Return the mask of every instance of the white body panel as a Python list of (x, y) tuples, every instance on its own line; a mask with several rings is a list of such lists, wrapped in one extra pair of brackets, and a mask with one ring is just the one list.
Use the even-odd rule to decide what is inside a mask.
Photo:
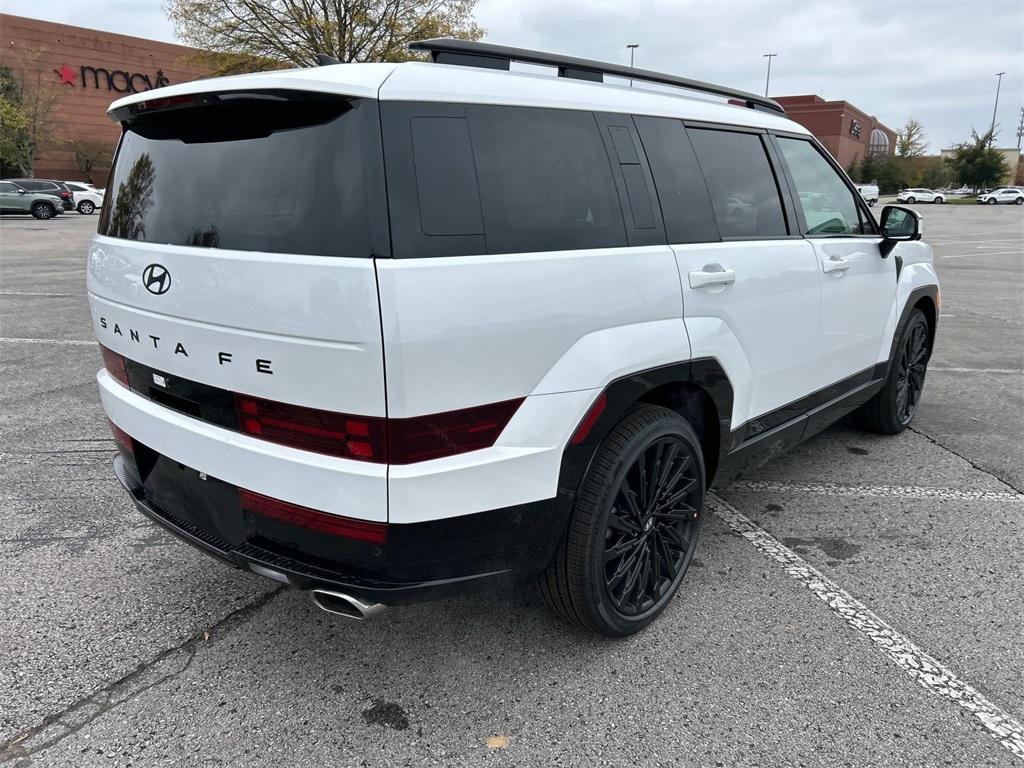
[[(775, 240), (673, 245), (683, 282), (685, 316), (693, 358), (716, 357), (731, 380), (734, 392), (732, 428), (738, 427), (750, 419), (791, 402), (814, 390), (818, 375), (819, 316), (821, 309), (819, 269), (812, 245), (804, 239), (788, 238)], [(690, 274), (715, 266), (735, 272), (733, 284), (691, 287)]]
[[(370, 416), (385, 416), (383, 365), (373, 260), (272, 254), (152, 244), (95, 236), (89, 254), (88, 285), (96, 339), (113, 350), (139, 362), (213, 386), (300, 405)], [(154, 295), (143, 287), (141, 276), (147, 265), (158, 262), (171, 274), (172, 288), (162, 295)], [(270, 375), (257, 370), (256, 359), (269, 361)], [(231, 353), (230, 362), (221, 362), (218, 352)], [(179, 342), (187, 354), (174, 353)]]
[(819, 262), (822, 284), (820, 364), (817, 388), (822, 388), (873, 366), (880, 361), (877, 356), (878, 340), (883, 333), (896, 295), (895, 261), (891, 257), (884, 259), (880, 257), (879, 244), (882, 238), (841, 237), (811, 240)]

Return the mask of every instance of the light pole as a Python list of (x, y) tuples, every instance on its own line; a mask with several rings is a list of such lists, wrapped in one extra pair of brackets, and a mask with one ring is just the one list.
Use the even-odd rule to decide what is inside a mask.
[(1005, 72), (996, 73), (997, 79), (997, 88), (993, 113), (992, 121), (990, 129), (990, 140), (989, 145), (991, 146), (994, 141), (994, 131), (996, 120), (996, 115), (998, 106), (998, 102), (1001, 83), (1001, 79)]
[(770, 80), (770, 75), (772, 59), (778, 55), (777, 53), (767, 53), (762, 56), (768, 59), (768, 63), (766, 79), (765, 94), (766, 99), (768, 96)]
[(1024, 136), (1024, 107), (1022, 107), (1019, 125), (1017, 131), (1017, 137), (1018, 139), (1017, 146), (1018, 152), (1021, 148), (1021, 141)]
[[(634, 65), (634, 59), (635, 49), (639, 47), (639, 44), (627, 44), (627, 48), (629, 49), (630, 53), (630, 68), (632, 69)], [(631, 78), (629, 82), (629, 87), (633, 87), (633, 81)]]

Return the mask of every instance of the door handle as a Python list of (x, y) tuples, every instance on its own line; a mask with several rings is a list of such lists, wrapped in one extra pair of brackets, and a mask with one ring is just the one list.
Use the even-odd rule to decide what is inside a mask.
[(694, 289), (704, 287), (720, 285), (732, 285), (735, 281), (735, 274), (734, 270), (725, 268), (718, 264), (707, 264), (699, 271), (693, 271), (688, 273), (688, 279), (690, 287)]
[(822, 261), (822, 268), (823, 272), (844, 272), (850, 269), (852, 262), (846, 259), (835, 257), (831, 257)]

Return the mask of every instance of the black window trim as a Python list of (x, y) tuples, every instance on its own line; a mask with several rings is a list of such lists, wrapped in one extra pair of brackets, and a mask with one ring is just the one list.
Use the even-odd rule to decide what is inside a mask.
[(793, 202), (790, 198), (788, 177), (781, 175), (778, 159), (775, 155), (775, 148), (767, 129), (710, 122), (686, 120), (684, 118), (683, 123), (688, 133), (690, 128), (702, 130), (710, 130), (760, 136), (762, 146), (770, 167), (782, 210), (784, 222), (788, 235), (719, 236), (723, 242), (772, 241), (804, 239), (802, 226), (794, 227), (797, 222)]
[[(796, 204), (798, 197), (795, 184), (778, 142), (779, 138), (805, 141), (811, 145), (837, 173), (853, 197), (855, 205), (862, 219), (870, 224), (874, 232), (843, 235), (843, 237), (866, 239), (876, 239), (881, 237), (879, 226), (873, 215), (853, 183), (828, 151), (815, 137), (793, 132), (772, 130), (768, 132), (769, 139), (778, 158), (778, 162), (789, 187), (800, 233), (806, 232), (807, 226), (802, 207)], [(800, 234), (807, 240), (836, 239), (836, 234)]]

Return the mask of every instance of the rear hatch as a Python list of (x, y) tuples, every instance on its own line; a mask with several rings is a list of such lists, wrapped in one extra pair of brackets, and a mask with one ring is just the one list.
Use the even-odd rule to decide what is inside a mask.
[[(326, 411), (376, 419), (386, 415), (380, 321), (373, 257), (389, 252), (377, 104), (371, 99), (282, 89), (192, 94), (134, 102), (113, 111), (124, 127), (98, 231), (90, 247), (88, 277), (89, 298), (97, 340), (128, 361), (129, 394), (101, 380), (104, 404), (115, 423), (153, 451), (203, 475), (310, 508), (363, 519), (386, 520), (386, 465), (368, 463), (366, 455), (327, 456), (317, 449), (317, 412)], [(255, 415), (245, 429), (243, 406)], [(309, 438), (304, 442), (290, 439), (301, 432)]]

